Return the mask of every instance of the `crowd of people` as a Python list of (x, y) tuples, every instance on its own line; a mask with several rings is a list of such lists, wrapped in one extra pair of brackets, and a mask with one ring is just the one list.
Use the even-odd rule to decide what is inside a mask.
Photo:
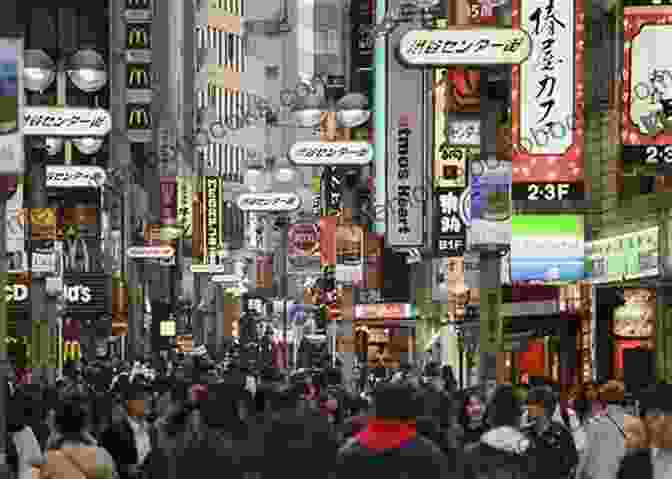
[(450, 370), (432, 364), (422, 372), (406, 367), (387, 375), (374, 375), (360, 392), (347, 389), (339, 369), (301, 370), (288, 374), (272, 368), (254, 371), (196, 360), (153, 368), (127, 364), (73, 365), (54, 387), (9, 382), (6, 389), (9, 396), (7, 456), (14, 479), (177, 479), (197, 477), (225, 477), (235, 479), (270, 479), (282, 476), (345, 479), (384, 477), (392, 478), (525, 479), (672, 479), (672, 386), (660, 383), (638, 393), (639, 411), (634, 414), (624, 408), (624, 385), (615, 381), (575, 388), (565, 395), (551, 382), (524, 387), (500, 384), (490, 393), (479, 387), (458, 390)]

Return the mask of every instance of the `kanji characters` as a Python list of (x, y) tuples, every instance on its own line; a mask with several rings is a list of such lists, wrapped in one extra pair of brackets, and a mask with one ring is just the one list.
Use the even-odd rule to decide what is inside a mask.
[(441, 211), (442, 214), (447, 215), (457, 213), (458, 209), (458, 205), (459, 199), (457, 195), (453, 192), (447, 192), (449, 193), (439, 195), (439, 199)]

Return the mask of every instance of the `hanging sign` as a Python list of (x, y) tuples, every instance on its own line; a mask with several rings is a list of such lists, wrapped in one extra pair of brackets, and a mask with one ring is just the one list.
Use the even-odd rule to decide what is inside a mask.
[(293, 193), (246, 193), (238, 196), (237, 203), (240, 209), (244, 211), (271, 212), (287, 212), (297, 210), (301, 204), (301, 198), (297, 195)]
[(589, 258), (592, 271), (591, 278), (593, 283), (602, 283), (614, 281), (619, 281), (659, 275), (659, 254), (658, 227), (653, 227), (645, 230), (595, 241), (589, 243), (587, 255)]
[(24, 123), (23, 134), (29, 136), (72, 137), (94, 137), (107, 135), (111, 128), (111, 116), (105, 109), (45, 107), (39, 106), (24, 107)]
[(468, 210), (464, 205), (469, 201), (470, 193), (469, 189), (459, 188), (438, 190), (436, 195), (438, 204), (437, 213), (437, 231), (436, 248), (438, 256), (463, 256), (466, 248), (466, 232), (469, 218), (464, 213)]
[(46, 165), (46, 184), (47, 188), (100, 188), (106, 183), (106, 174), (103, 168), (96, 166), (80, 166), (58, 165)]
[(399, 46), (400, 58), (410, 65), (465, 65), (520, 64), (527, 60), (531, 52), (532, 43), (529, 33), (518, 28), (498, 28), (481, 27), (472, 29), (462, 28), (451, 28), (443, 30), (415, 30), (407, 32), (401, 39)]
[(289, 160), (299, 166), (344, 166), (348, 165), (361, 166), (365, 165), (371, 162), (373, 158), (373, 148), (371, 144), (367, 142), (297, 142), (291, 148), (289, 154)]
[(193, 233), (193, 202), (194, 188), (193, 177), (177, 177), (177, 224), (181, 229), (182, 237), (188, 239), (192, 237)]

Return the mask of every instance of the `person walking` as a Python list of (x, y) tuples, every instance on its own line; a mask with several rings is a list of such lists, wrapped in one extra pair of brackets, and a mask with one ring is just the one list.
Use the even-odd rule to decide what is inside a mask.
[(624, 387), (621, 382), (614, 380), (608, 382), (598, 389), (597, 404), (592, 409), (597, 412), (595, 417), (586, 424), (587, 444), (580, 458), (576, 474), (576, 479), (616, 479), (620, 463), (626, 452), (626, 446), (625, 441), (626, 437), (624, 427), (626, 414), (622, 404), (624, 400)]

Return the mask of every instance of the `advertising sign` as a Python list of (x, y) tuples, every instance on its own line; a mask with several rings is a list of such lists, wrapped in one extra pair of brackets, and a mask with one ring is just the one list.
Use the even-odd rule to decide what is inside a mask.
[(399, 303), (383, 303), (379, 304), (355, 304), (355, 318), (359, 320), (392, 319), (409, 319), (413, 318), (413, 307), (411, 304)]
[(297, 195), (293, 193), (246, 193), (238, 196), (236, 203), (242, 211), (268, 212), (287, 212), (297, 210), (301, 204), (301, 198)]
[(23, 121), (23, 89), (21, 72), (23, 71), (23, 39), (0, 38), (0, 174), (6, 175), (23, 173), (25, 169), (23, 146), (23, 136), (24, 132)]
[(46, 165), (46, 184), (47, 188), (100, 188), (106, 183), (106, 174), (103, 168), (96, 166), (81, 166), (59, 165)]
[(583, 216), (558, 214), (551, 215), (514, 215), (512, 219), (511, 262), (511, 280), (516, 281), (576, 281), (584, 278), (585, 251), (584, 242), (584, 223)]
[(182, 237), (187, 239), (192, 238), (193, 230), (193, 207), (194, 185), (194, 181), (193, 177), (177, 177), (177, 224), (181, 229)]
[[(389, 246), (398, 248), (423, 247), (425, 242), (425, 171), (423, 159), (425, 155), (424, 113), (426, 100), (423, 91), (423, 73), (419, 70), (408, 68), (398, 62), (394, 49), (389, 48), (387, 52), (387, 89), (391, 92), (403, 92), (403, 94), (388, 95), (386, 108), (387, 165), (387, 181), (386, 236)], [(403, 24), (389, 35), (389, 40), (393, 45), (403, 33), (405, 28)]]
[(204, 245), (203, 262), (209, 264), (216, 264), (218, 258), (224, 249), (223, 223), (222, 219), (223, 213), (222, 208), (224, 200), (224, 195), (221, 178), (217, 177), (203, 177), (203, 188), (205, 199), (202, 205), (202, 210), (201, 214), (204, 227)]
[(466, 246), (466, 237), (467, 225), (469, 220), (464, 213), (466, 208), (462, 207), (470, 196), (469, 190), (463, 188), (439, 189), (436, 194), (437, 204), (436, 252), (438, 256), (463, 256)]
[(470, 191), (470, 221), (471, 225), (467, 237), (468, 244), (474, 247), (482, 247), (486, 245), (509, 245), (511, 241), (511, 217), (512, 213), (511, 196), (511, 163), (503, 161), (499, 161), (493, 157), (485, 161), (481, 157), (470, 159), (471, 186)]
[[(569, 0), (560, 2), (553, 0), (512, 0), (512, 25), (529, 33), (535, 48), (530, 58), (520, 65), (512, 66), (512, 93), (513, 183), (582, 183), (584, 126), (583, 122), (584, 92), (583, 50), (584, 46), (584, 0)], [(523, 194), (518, 200), (527, 200), (527, 194)]]
[(672, 6), (651, 6), (624, 7), (623, 105), (622, 128), (623, 157), (625, 161), (633, 161), (637, 164), (657, 165), (662, 172), (670, 173), (672, 165), (672, 147), (667, 146), (672, 144), (672, 63), (669, 59), (668, 45), (672, 42)]
[[(64, 273), (63, 288), (63, 294), (67, 309), (67, 314), (88, 313), (104, 313), (107, 309), (106, 277), (104, 273)], [(7, 280), (6, 291), (9, 312), (29, 312), (30, 281), (26, 275), (10, 275)]]
[(426, 65), (468, 65), (519, 64), (525, 62), (530, 55), (532, 44), (529, 33), (519, 28), (500, 28), (480, 27), (471, 29), (462, 27), (437, 30), (415, 30), (407, 32), (401, 39), (399, 46), (400, 57), (411, 66)]
[(273, 256), (269, 255), (260, 255), (256, 257), (256, 276), (257, 282), (256, 287), (259, 289), (269, 289), (273, 287)]
[(325, 167), (320, 178), (321, 208), (321, 213), (323, 216), (336, 215), (340, 212), (342, 207), (341, 186), (343, 180), (337, 173), (334, 167)]
[(336, 226), (336, 267), (335, 272), (337, 281), (347, 284), (359, 284), (363, 281), (364, 245), (364, 230), (361, 225), (351, 224), (341, 224)]
[[(464, 256), (464, 269), (465, 283), (466, 287), (473, 290), (480, 288), (481, 271), (480, 266), (480, 254), (477, 252), (473, 252), (467, 251)], [(510, 251), (507, 251), (500, 262), (501, 267), (500, 269), (501, 275), (500, 280), (502, 285), (511, 284), (511, 275), (510, 271), (511, 261), (511, 256)]]
[(152, 129), (152, 123), (151, 106), (146, 104), (130, 103), (127, 106), (127, 136), (130, 142), (135, 143), (148, 143), (152, 141), (153, 130)]
[(288, 237), (289, 243), (288, 258), (294, 267), (305, 267), (311, 264), (319, 264), (320, 260), (320, 234), (319, 225), (312, 223), (300, 223), (289, 226)]
[(127, 64), (127, 71), (126, 100), (128, 103), (139, 104), (151, 104), (153, 92), (151, 86), (151, 64)]
[(589, 244), (587, 254), (591, 267), (591, 281), (595, 283), (604, 283), (614, 281), (620, 281), (659, 275), (659, 227), (654, 227), (640, 231), (595, 241)]
[(26, 106), (24, 110), (24, 134), (28, 136), (81, 137), (94, 137), (107, 135), (111, 128), (111, 117), (108, 111), (102, 109), (61, 107)]
[(135, 246), (127, 249), (127, 256), (130, 258), (134, 258), (138, 259), (142, 258), (147, 259), (169, 258), (174, 256), (176, 250), (171, 246)]
[(363, 141), (355, 142), (318, 142), (307, 141), (295, 143), (290, 149), (289, 154), (289, 160), (293, 163), (299, 166), (362, 166), (371, 162), (373, 158), (373, 148), (371, 144)]

